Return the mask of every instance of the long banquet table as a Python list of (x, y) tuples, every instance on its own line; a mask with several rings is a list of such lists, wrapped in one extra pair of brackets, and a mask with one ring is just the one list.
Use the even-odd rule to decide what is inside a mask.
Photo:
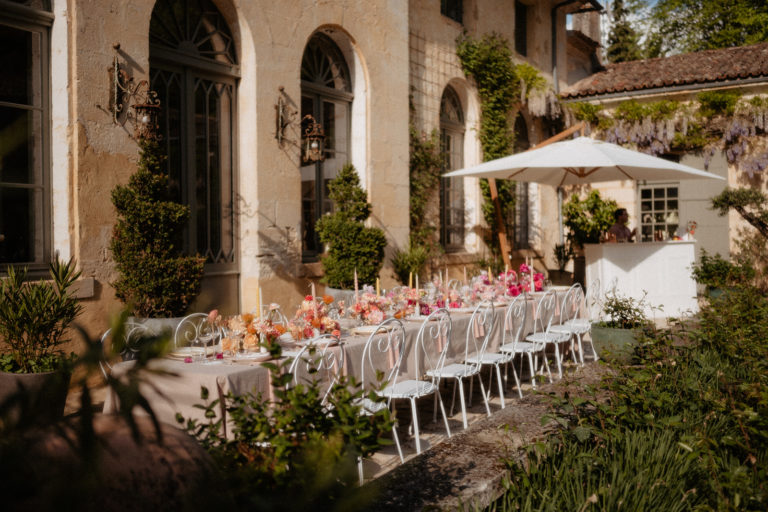
[[(184, 417), (204, 421), (204, 412), (194, 405), (204, 403), (200, 396), (201, 386), (205, 386), (209, 392), (209, 401), (220, 399), (218, 413), (222, 418), (226, 414), (223, 404), (225, 396), (230, 392), (237, 395), (246, 393), (261, 394), (266, 398), (271, 397), (270, 371), (259, 362), (227, 359), (211, 362), (196, 362), (188, 363), (172, 359), (159, 359), (150, 363), (150, 368), (162, 370), (172, 375), (150, 374), (151, 384), (142, 384), (141, 391), (148, 400), (159, 421), (176, 424), (176, 412)], [(347, 335), (342, 336), (338, 350), (344, 350), (344, 374), (360, 380), (363, 350), (369, 335)], [(445, 364), (463, 360), (465, 337), (472, 313), (453, 311), (451, 315), (452, 330)], [(398, 379), (418, 377), (415, 367), (415, 357), (412, 350), (422, 321), (408, 319), (402, 321), (405, 332), (403, 360)], [(494, 307), (494, 324), (487, 350), (494, 351), (502, 344), (505, 306)], [(528, 294), (525, 332), (533, 332), (535, 302), (540, 298), (541, 293)], [(104, 413), (113, 413), (118, 409), (117, 397), (109, 391), (105, 400)], [(112, 370), (115, 377), (124, 374), (135, 362), (127, 361), (116, 364)], [(558, 286), (556, 290), (558, 301), (562, 300), (565, 290)], [(223, 423), (226, 435), (226, 422)]]

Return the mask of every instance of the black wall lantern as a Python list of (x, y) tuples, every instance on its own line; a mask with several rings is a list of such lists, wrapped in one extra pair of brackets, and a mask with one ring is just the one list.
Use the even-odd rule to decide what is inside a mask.
[(322, 125), (318, 123), (312, 115), (305, 115), (302, 121), (304, 144), (304, 151), (302, 159), (306, 163), (323, 161), (325, 157), (324, 150), (324, 146), (325, 134)]

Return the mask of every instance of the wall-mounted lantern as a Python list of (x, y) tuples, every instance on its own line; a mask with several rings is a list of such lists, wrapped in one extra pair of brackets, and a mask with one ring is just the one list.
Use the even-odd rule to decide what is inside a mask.
[(306, 115), (302, 120), (304, 147), (304, 152), (302, 157), (303, 161), (308, 163), (321, 161), (325, 159), (324, 148), (325, 133), (322, 125), (318, 123), (312, 115)]

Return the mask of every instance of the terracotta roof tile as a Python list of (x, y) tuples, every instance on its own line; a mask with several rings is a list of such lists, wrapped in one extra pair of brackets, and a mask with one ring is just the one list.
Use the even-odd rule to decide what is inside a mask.
[(608, 65), (606, 69), (583, 79), (562, 92), (563, 98), (577, 98), (603, 94), (636, 91), (661, 87), (696, 84), (757, 77), (768, 77), (768, 42), (754, 45), (704, 51), (661, 58), (634, 61)]

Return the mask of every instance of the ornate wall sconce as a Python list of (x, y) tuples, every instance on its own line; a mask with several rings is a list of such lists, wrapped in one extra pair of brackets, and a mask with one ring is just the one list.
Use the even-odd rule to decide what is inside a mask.
[[(139, 139), (158, 139), (159, 124), (160, 102), (155, 91), (150, 90), (148, 80), (143, 80), (134, 85), (133, 78), (122, 66), (118, 58), (119, 42), (113, 45), (115, 52), (111, 72), (111, 86), (109, 107), (115, 123), (123, 125), (126, 120), (130, 121), (134, 128), (134, 138)], [(135, 112), (129, 111), (130, 106)]]
[(302, 157), (304, 162), (314, 162), (323, 161), (325, 157), (324, 150), (324, 146), (325, 134), (322, 125), (318, 123), (312, 115), (306, 115), (302, 120), (304, 147), (304, 153)]

